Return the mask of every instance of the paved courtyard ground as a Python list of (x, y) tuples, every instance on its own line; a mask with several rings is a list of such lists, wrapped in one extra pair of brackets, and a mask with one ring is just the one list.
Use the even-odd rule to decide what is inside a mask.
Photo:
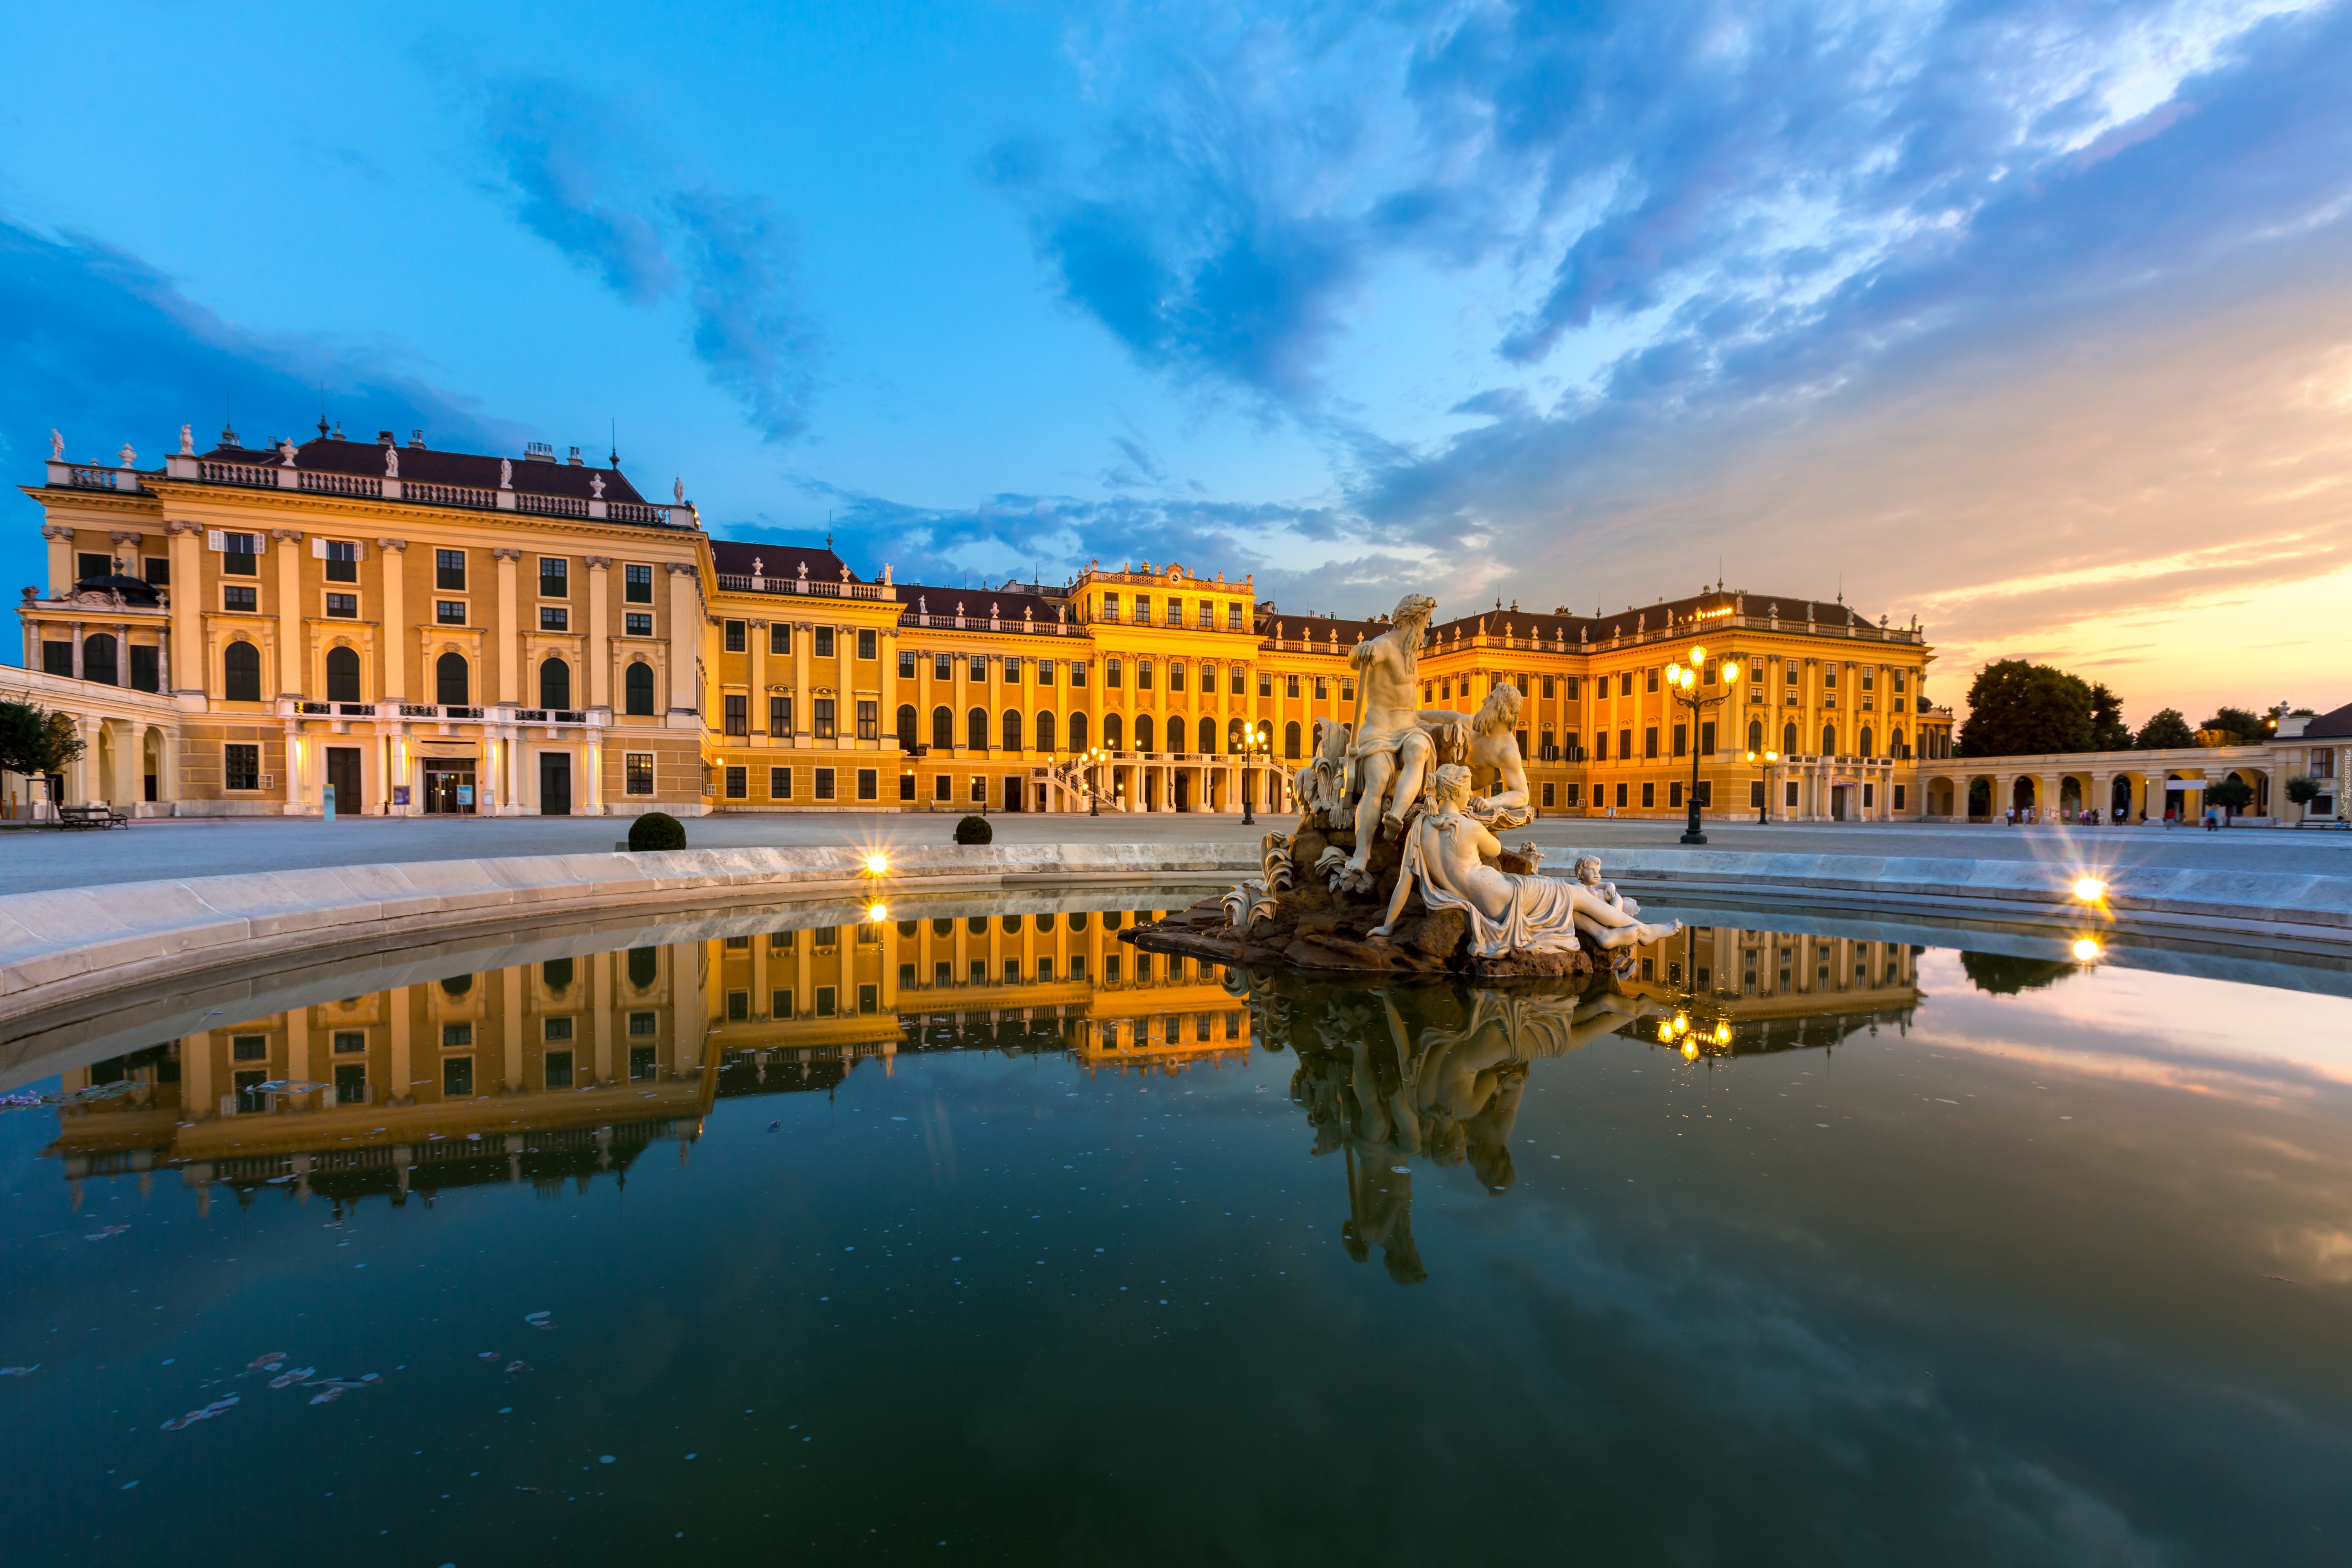
[[(609, 851), (627, 829), (625, 818), (367, 818), (153, 819), (108, 832), (0, 831), (0, 892), (361, 863)], [(1712, 847), (1742, 851), (2052, 860), (2108, 867), (2152, 866), (2352, 874), (2352, 833), (2317, 830), (2009, 827), (2004, 826), (1785, 824), (1707, 824)], [(698, 847), (949, 843), (954, 816), (839, 815), (724, 816), (685, 819), (689, 845)], [(1013, 815), (991, 817), (998, 843), (1252, 841), (1279, 821), (1244, 828), (1238, 817), (1211, 815)], [(1675, 847), (1681, 822), (1555, 817), (1505, 836), (1529, 838), (1555, 851)]]

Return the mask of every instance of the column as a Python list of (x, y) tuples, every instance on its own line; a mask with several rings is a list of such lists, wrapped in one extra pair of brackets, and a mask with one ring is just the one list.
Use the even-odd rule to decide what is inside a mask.
[(71, 594), (76, 579), (74, 555), (75, 531), (69, 525), (47, 522), (42, 526), (41, 532), (48, 546), (49, 598), (63, 598)]
[(610, 666), (608, 606), (610, 556), (587, 556), (585, 560), (589, 579), (584, 687), (582, 692), (582, 707), (589, 709), (610, 709)]
[(613, 1079), (613, 1029), (612, 1007), (614, 952), (606, 952), (593, 956), (589, 962), (593, 1005), (592, 1026), (593, 1044), (593, 1082), (599, 1086), (609, 1084)]
[(767, 743), (767, 719), (765, 700), (765, 664), (770, 624), (763, 620), (751, 620), (746, 623), (749, 664), (748, 729), (751, 736), (761, 738), (761, 743)]
[(116, 673), (113, 684), (127, 689), (131, 686), (131, 626), (126, 623), (120, 623), (113, 626), (112, 631), (117, 646)]
[(400, 1107), (414, 1104), (413, 1093), (411, 994), (408, 986), (393, 987), (386, 995), (389, 1027), (390, 1076), (387, 1102)]
[(522, 970), (518, 966), (509, 966), (499, 973), (502, 990), (503, 1091), (509, 1094), (521, 1093), (524, 1089), (521, 986)]
[(379, 537), (377, 563), (382, 626), (378, 647), (378, 699), (383, 701), (397, 703), (407, 700), (409, 689), (406, 680), (412, 647), (408, 641), (409, 629), (404, 609), (405, 540)]
[[(880, 629), (877, 637), (879, 670), (877, 703), (877, 730), (880, 736), (879, 749), (886, 753), (897, 753), (897, 709), (898, 705), (897, 628), (893, 626)], [(882, 780), (885, 800), (891, 798), (889, 792), (895, 787), (889, 779)]]
[(519, 620), (518, 566), (522, 552), (519, 548), (495, 547), (492, 552), (497, 565), (499, 621), (492, 634), (497, 648), (496, 668), (497, 683), (495, 702), (512, 705), (520, 700), (520, 651), (522, 628)]
[[(855, 745), (856, 702), (856, 697), (855, 682), (856, 633), (854, 627), (836, 626), (835, 641), (834, 680), (835, 691), (835, 745), (845, 752)], [(839, 788), (845, 796), (853, 791), (854, 780), (845, 776), (839, 780)]]
[(591, 730), (584, 752), (584, 816), (601, 816), (606, 813), (602, 793), (604, 773), (602, 757), (601, 730)]
[(813, 709), (810, 679), (813, 624), (800, 621), (793, 626), (793, 732), (796, 745), (804, 745), (811, 733)]
[[(284, 1013), (287, 1047), (287, 1078), (297, 1082), (312, 1081), (311, 1073), (308, 1008), (297, 1006)], [(328, 1103), (322, 1095), (315, 1103), (321, 1106)]]
[(205, 601), (201, 568), (203, 538), (200, 525), (187, 522), (166, 523), (173, 584), (168, 634), (173, 645), (172, 668), (185, 688), (163, 682), (166, 691), (176, 697), (201, 696), (205, 682), (202, 647), (203, 612)]
[(78, 621), (71, 625), (71, 676), (77, 679), (84, 679), (84, 645), (86, 635), (86, 625)]
[(213, 1078), (212, 1035), (208, 1032), (202, 1031), (182, 1037), (179, 1043), (183, 1116), (193, 1123), (215, 1119), (217, 1113)]
[(299, 721), (289, 718), (284, 721), (283, 765), (285, 798), (284, 814), (292, 816), (304, 814), (300, 788), (304, 748)]
[(692, 563), (667, 563), (670, 586), (670, 611), (668, 638), (670, 675), (669, 721), (674, 724), (686, 715), (700, 720), (696, 693), (696, 667), (704, 635), (703, 616), (698, 606), (698, 585)]
[(299, 697), (304, 693), (302, 625), (305, 606), (302, 600), (300, 544), (304, 536), (300, 531), (282, 529), (271, 531), (277, 571), (277, 637), (279, 668), (279, 695)]

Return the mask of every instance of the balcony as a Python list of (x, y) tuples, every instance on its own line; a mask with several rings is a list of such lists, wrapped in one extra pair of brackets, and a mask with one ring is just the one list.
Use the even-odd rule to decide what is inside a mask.
[(722, 591), (788, 595), (886, 601), (895, 600), (895, 591), (888, 584), (781, 577), (718, 573), (718, 584)]

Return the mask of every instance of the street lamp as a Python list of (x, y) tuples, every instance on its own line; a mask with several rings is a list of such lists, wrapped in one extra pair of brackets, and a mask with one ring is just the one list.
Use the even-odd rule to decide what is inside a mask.
[(1698, 794), (1700, 752), (1697, 717), (1704, 709), (1724, 701), (1739, 677), (1741, 666), (1736, 657), (1720, 658), (1717, 661), (1724, 691), (1713, 697), (1698, 697), (1694, 691), (1707, 663), (1707, 652), (1702, 646), (1691, 648), (1689, 665), (1670, 664), (1666, 669), (1667, 689), (1674, 700), (1689, 710), (1692, 774), (1687, 804), (1687, 825), (1680, 842), (1688, 845), (1704, 845), (1709, 841), (1700, 829)]
[(1099, 818), (1099, 767), (1108, 754), (1097, 746), (1087, 751), (1089, 787), (1089, 816)]
[(1244, 807), (1243, 822), (1244, 826), (1254, 826), (1254, 792), (1247, 784), (1247, 772), (1251, 760), (1262, 761), (1270, 754), (1270, 726), (1262, 722), (1255, 731), (1244, 727), (1239, 754), (1242, 758), (1243, 778), (1242, 782)]
[(1769, 824), (1769, 767), (1779, 760), (1778, 752), (1769, 750), (1759, 752), (1751, 750), (1745, 754), (1750, 764), (1759, 764), (1759, 780), (1767, 785), (1759, 798), (1759, 826)]

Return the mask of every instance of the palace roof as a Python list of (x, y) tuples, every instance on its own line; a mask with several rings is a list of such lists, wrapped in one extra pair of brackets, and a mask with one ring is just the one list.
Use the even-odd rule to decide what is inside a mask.
[(2352, 738), (2352, 703), (2314, 718), (2305, 727), (2299, 739), (2329, 739)]
[[(386, 477), (386, 449), (397, 449), (401, 479), (493, 490), (500, 489), (500, 457), (436, 449), (414, 444), (395, 447), (386, 432), (375, 442), (352, 441), (335, 436), (317, 437), (296, 446), (296, 468), (374, 479)], [(585, 500), (596, 498), (593, 479), (602, 477), (604, 500), (648, 504), (618, 468), (600, 468), (554, 460), (550, 457), (534, 455), (510, 460), (512, 489), (519, 492)], [(279, 466), (283, 456), (277, 449), (223, 445), (200, 455), (205, 460), (259, 466)]]
[(782, 579), (805, 578), (812, 581), (861, 583), (867, 580), (852, 572), (844, 579), (845, 562), (833, 550), (761, 541), (734, 541), (716, 539), (709, 540), (716, 571), (725, 574)]

